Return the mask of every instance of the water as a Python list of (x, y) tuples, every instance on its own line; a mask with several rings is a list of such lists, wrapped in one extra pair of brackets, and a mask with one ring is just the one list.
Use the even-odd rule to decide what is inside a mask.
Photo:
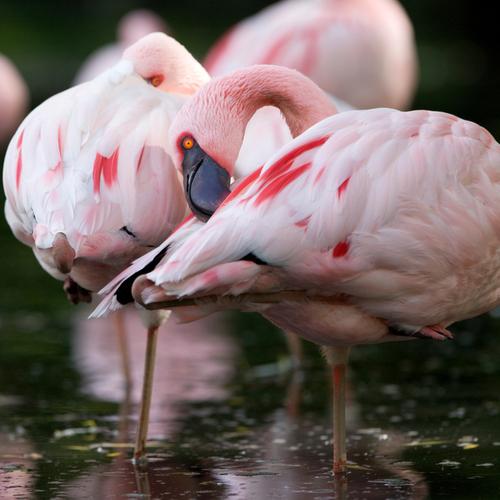
[[(380, 498), (497, 497), (500, 489), (499, 365), (500, 353), (495, 341), (498, 320), (487, 316), (465, 323), (456, 330), (458, 341), (442, 343), (422, 341), (355, 348), (349, 374), (348, 399), (349, 472), (343, 480), (331, 476), (330, 393), (328, 375), (317, 349), (306, 345), (306, 361), (303, 373), (290, 373), (285, 343), (278, 331), (253, 314), (219, 317), (191, 326), (169, 326), (161, 334), (150, 435), (150, 466), (146, 473), (135, 472), (130, 460), (135, 430), (145, 336), (132, 310), (126, 320), (131, 351), (133, 387), (127, 400), (111, 322), (85, 320), (85, 312), (66, 305), (58, 284), (42, 275), (18, 246), (14, 246), (4, 280), (13, 287), (11, 295), (5, 293), (0, 335), (0, 498)], [(20, 306), (17, 271), (21, 262), (34, 276)]]

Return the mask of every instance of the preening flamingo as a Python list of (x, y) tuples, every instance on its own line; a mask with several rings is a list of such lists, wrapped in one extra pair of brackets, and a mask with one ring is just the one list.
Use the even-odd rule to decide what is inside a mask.
[(98, 49), (88, 56), (82, 65), (74, 79), (74, 84), (80, 84), (91, 80), (120, 61), (124, 50), (148, 34), (156, 32), (162, 32), (169, 34), (169, 28), (163, 19), (155, 13), (146, 9), (139, 9), (128, 12), (124, 17), (120, 19), (117, 29), (117, 43), (106, 45)]
[[(185, 216), (187, 209), (179, 176), (166, 149), (165, 143), (171, 121), (183, 102), (209, 78), (205, 70), (181, 44), (164, 34), (156, 33), (145, 37), (125, 51), (119, 63), (95, 79), (60, 93), (40, 105), (24, 120), (9, 145), (5, 160), (3, 178), (7, 200), (5, 207), (7, 221), (18, 239), (31, 247), (42, 267), (56, 279), (65, 280), (65, 289), (71, 302), (90, 301), (91, 292), (97, 291), (135, 259), (160, 243)], [(148, 346), (153, 347), (160, 317), (149, 317)], [(147, 427), (147, 413), (137, 435), (143, 440)], [(145, 371), (152, 378), (152, 366)]]
[(19, 124), (27, 111), (29, 95), (27, 87), (22, 77), (11, 61), (4, 56), (0, 54), (0, 144), (6, 143), (10, 139), (11, 135)]
[[(150, 309), (198, 304), (202, 308), (230, 307), (257, 311), (277, 325), (321, 345), (333, 366), (334, 406), (334, 472), (342, 472), (346, 466), (344, 411), (345, 370), (350, 346), (417, 337), (444, 339), (453, 337), (447, 328), (452, 323), (481, 314), (500, 303), (500, 146), (484, 128), (446, 113), (427, 111), (403, 112), (386, 108), (334, 114), (323, 92), (307, 78), (289, 69), (270, 66), (253, 66), (207, 83), (178, 113), (170, 130), (171, 143), (177, 146), (175, 165), (184, 172), (187, 199), (197, 215), (208, 217), (205, 207), (215, 204), (238, 155), (247, 121), (260, 106), (275, 105), (281, 109), (295, 137), (259, 170), (239, 183), (205, 224), (189, 221), (154, 251), (142, 257), (112, 283), (99, 313), (116, 306), (117, 293), (144, 269), (145, 273), (131, 288), (136, 300)], [(158, 254), (167, 250), (159, 263)]]

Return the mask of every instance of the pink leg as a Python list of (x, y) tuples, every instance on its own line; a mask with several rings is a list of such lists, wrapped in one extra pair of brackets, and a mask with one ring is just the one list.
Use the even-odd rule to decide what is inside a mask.
[(134, 464), (140, 468), (147, 466), (147, 460), (145, 454), (147, 435), (149, 423), (149, 416), (151, 403), (153, 382), (157, 340), (158, 326), (153, 326), (148, 328), (147, 337), (147, 342), (144, 373), (143, 378), (143, 384), (140, 415), (138, 426), (134, 455)]
[(292, 364), (292, 369), (299, 369), (302, 365), (303, 361), (302, 342), (301, 338), (297, 335), (291, 332), (285, 331), (287, 343), (290, 353)]
[(325, 350), (328, 360), (332, 366), (333, 394), (333, 473), (338, 475), (346, 473), (347, 464), (346, 441), (345, 410), (346, 372), (350, 347), (329, 347)]
[(132, 386), (132, 379), (130, 369), (130, 358), (128, 345), (127, 332), (124, 323), (124, 313), (122, 310), (118, 310), (113, 316), (120, 355), (123, 375), (125, 382), (126, 399), (129, 398)]

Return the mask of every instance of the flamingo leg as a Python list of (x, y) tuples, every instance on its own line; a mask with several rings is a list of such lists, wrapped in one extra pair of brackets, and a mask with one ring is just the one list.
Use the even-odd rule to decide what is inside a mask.
[(327, 358), (331, 365), (333, 386), (333, 470), (334, 474), (345, 474), (347, 465), (346, 438), (345, 411), (346, 401), (345, 397), (346, 387), (346, 374), (350, 347), (328, 347), (326, 350)]
[(292, 369), (298, 369), (302, 366), (303, 362), (303, 357), (302, 342), (299, 336), (289, 331), (285, 331), (286, 338), (288, 347), (290, 352), (292, 364)]
[(144, 466), (148, 463), (145, 454), (146, 442), (149, 422), (149, 418), (152, 395), (153, 380), (156, 354), (157, 337), (159, 326), (149, 326), (147, 334), (147, 341), (144, 372), (140, 414), (134, 453), (134, 464), (140, 467)]
[(129, 400), (132, 386), (132, 378), (130, 368), (130, 357), (127, 336), (127, 332), (124, 323), (124, 314), (122, 310), (118, 310), (113, 316), (118, 346), (119, 350), (123, 376), (125, 381), (125, 400)]

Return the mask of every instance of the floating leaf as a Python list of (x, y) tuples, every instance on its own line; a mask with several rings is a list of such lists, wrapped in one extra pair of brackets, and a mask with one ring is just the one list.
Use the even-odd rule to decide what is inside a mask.
[(463, 445), (458, 445), (463, 448), (461, 449), (468, 450), (474, 449), (479, 447), (479, 445), (475, 443), (468, 443)]
[(421, 440), (416, 440), (409, 442), (411, 443), (406, 443), (406, 446), (411, 447), (418, 447), (420, 446), (427, 447), (445, 444), (447, 444), (451, 442), (449, 440), (435, 439), (423, 439)]
[(453, 461), (445, 459), (437, 464), (443, 466), (457, 467), (461, 465), (461, 463), (457, 461)]
[(88, 446), (74, 445), (70, 445), (65, 447), (68, 449), (74, 451), (90, 451), (89, 447)]

